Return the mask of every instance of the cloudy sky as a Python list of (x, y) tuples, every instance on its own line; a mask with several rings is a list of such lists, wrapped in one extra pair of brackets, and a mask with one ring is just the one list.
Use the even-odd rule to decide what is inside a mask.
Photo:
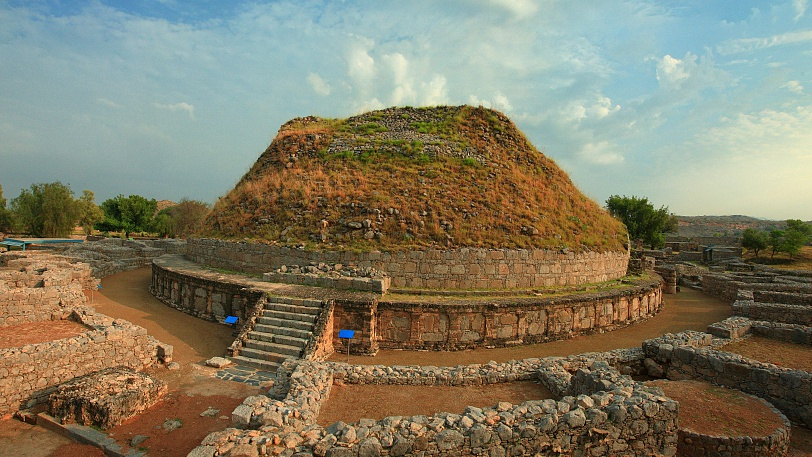
[(85, 188), (95, 191), (98, 203), (119, 194), (178, 200), (185, 197), (212, 202), (227, 192), (265, 149), (282, 123), (299, 116), (347, 117), (366, 110), (398, 105), (472, 104), (496, 108), (511, 117), (535, 145), (562, 166), (585, 194), (602, 204), (612, 194), (644, 196), (680, 215), (742, 214), (773, 219), (812, 218), (812, 9), (806, 0), (755, 1), (741, 0), (590, 0), (282, 1), (146, 0), (137, 2), (0, 0), (0, 184), (9, 200), (33, 183), (59, 181), (69, 184), (77, 195)]

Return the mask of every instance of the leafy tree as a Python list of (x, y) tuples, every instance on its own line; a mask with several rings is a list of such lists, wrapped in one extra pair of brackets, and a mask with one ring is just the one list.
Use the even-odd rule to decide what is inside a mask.
[(59, 182), (45, 183), (32, 184), (30, 190), (24, 190), (11, 203), (12, 209), (24, 230), (35, 236), (44, 237), (60, 237), (69, 235), (79, 219), (79, 205), (73, 197), (73, 193), (69, 187)]
[(95, 197), (93, 192), (89, 190), (84, 190), (82, 196), (77, 200), (79, 207), (80, 215), (78, 223), (83, 229), (85, 235), (91, 235), (94, 224), (95, 224), (104, 220), (104, 212), (95, 203)]
[(796, 219), (794, 220), (791, 219), (786, 221), (787, 223), (787, 227), (785, 231), (781, 250), (789, 254), (791, 259), (798, 254), (803, 246), (808, 243), (812, 234), (812, 226)]
[(609, 197), (606, 202), (609, 213), (625, 224), (632, 240), (639, 240), (648, 245), (653, 249), (664, 245), (666, 233), (676, 232), (678, 226), (676, 217), (668, 212), (668, 207), (664, 206), (657, 210), (646, 198), (630, 197), (614, 195)]
[(180, 237), (184, 238), (193, 234), (201, 228), (203, 220), (211, 209), (209, 204), (199, 201), (184, 198), (176, 205), (165, 209), (159, 212), (154, 219), (153, 224), (154, 231), (163, 236)]
[(768, 245), (771, 250), (771, 259), (774, 258), (775, 253), (783, 251), (784, 235), (784, 231), (775, 229), (770, 231), (768, 239)]
[(6, 207), (7, 201), (3, 196), (2, 186), (0, 184), (0, 232), (8, 233), (13, 231), (15, 226), (14, 214)]
[(134, 232), (142, 232), (150, 229), (152, 220), (157, 210), (157, 202), (154, 198), (149, 200), (144, 197), (137, 195), (131, 195), (127, 197), (120, 195), (114, 198), (106, 200), (102, 203), (101, 207), (104, 212), (104, 221), (96, 225), (97, 229), (106, 231), (113, 230), (117, 230), (124, 231), (127, 237)]
[(755, 256), (758, 257), (759, 251), (766, 249), (769, 245), (767, 236), (765, 232), (759, 231), (752, 228), (748, 228), (743, 233), (742, 246), (747, 249), (754, 251)]

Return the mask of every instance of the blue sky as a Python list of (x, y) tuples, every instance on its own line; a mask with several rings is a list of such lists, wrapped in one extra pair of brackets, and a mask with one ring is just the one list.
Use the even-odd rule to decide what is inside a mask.
[(212, 202), (229, 191), (272, 140), (281, 124), (298, 116), (347, 117), (366, 110), (394, 106), (481, 104), (507, 113), (535, 145), (562, 166), (585, 194), (602, 204), (612, 194), (644, 196), (680, 215), (742, 214), (775, 219), (812, 219), (812, 15), (806, 0), (762, 1), (454, 0), (432, 1), (291, 1), (257, 2), (157, 0), (136, 2), (0, 1), (0, 183), (8, 200), (33, 183), (59, 181), (69, 184), (78, 196), (84, 188), (95, 191), (98, 203), (119, 194), (178, 200), (185, 197)]

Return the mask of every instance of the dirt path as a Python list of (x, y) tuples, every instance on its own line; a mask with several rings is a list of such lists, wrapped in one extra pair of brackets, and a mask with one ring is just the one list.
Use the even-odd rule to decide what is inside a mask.
[[(665, 305), (662, 311), (656, 316), (644, 322), (606, 333), (575, 337), (571, 339), (546, 343), (506, 348), (445, 352), (392, 350), (380, 350), (376, 356), (350, 356), (350, 362), (354, 364), (413, 365), (455, 366), (463, 364), (486, 363), (492, 360), (499, 362), (537, 357), (556, 356), (564, 356), (589, 352), (600, 352), (621, 348), (640, 347), (644, 340), (660, 336), (665, 333), (675, 333), (685, 330), (705, 331), (709, 324), (720, 321), (732, 315), (732, 307), (721, 300), (710, 297), (699, 291), (684, 288), (679, 294), (664, 296)], [(335, 353), (329, 360), (335, 361), (347, 361), (347, 355)]]
[[(174, 347), (174, 360), (180, 364), (180, 370), (168, 370), (162, 367), (149, 370), (150, 374), (166, 381), (171, 389), (167, 398), (135, 418), (107, 431), (122, 444), (128, 444), (133, 437), (139, 435), (150, 436), (138, 446), (152, 455), (171, 456), (184, 456), (211, 431), (222, 429), (230, 425), (230, 413), (245, 397), (260, 393), (260, 389), (240, 383), (224, 381), (211, 377), (215, 370), (199, 363), (214, 356), (223, 356), (234, 338), (230, 328), (221, 324), (204, 321), (171, 308), (154, 298), (150, 293), (151, 269), (145, 268), (106, 277), (102, 281), (102, 289), (93, 293), (89, 305), (101, 313), (112, 317), (125, 319), (146, 329), (150, 335)], [(0, 421), (0, 456), (17, 455), (30, 457), (94, 455), (95, 448), (78, 444), (58, 434), (14, 420)], [(162, 426), (167, 419), (179, 419), (183, 426), (177, 430), (167, 431)], [(200, 416), (207, 410), (220, 410), (215, 415)]]

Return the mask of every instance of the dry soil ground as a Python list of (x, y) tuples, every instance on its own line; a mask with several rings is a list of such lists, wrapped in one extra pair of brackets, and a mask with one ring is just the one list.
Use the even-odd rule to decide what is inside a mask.
[[(102, 281), (103, 290), (94, 294), (93, 306), (104, 314), (129, 320), (148, 329), (149, 334), (175, 347), (175, 360), (182, 364), (179, 371), (154, 370), (153, 374), (167, 381), (171, 390), (170, 396), (144, 414), (109, 431), (123, 444), (136, 435), (150, 436), (137, 447), (147, 449), (151, 455), (186, 455), (210, 430), (227, 427), (231, 410), (246, 396), (258, 393), (260, 389), (233, 382), (221, 381), (210, 376), (214, 370), (200, 366), (200, 362), (216, 355), (222, 355), (232, 340), (231, 330), (221, 325), (203, 321), (168, 307), (149, 295), (150, 269), (142, 269), (110, 276)], [(676, 296), (667, 295), (664, 309), (658, 316), (624, 329), (557, 342), (501, 349), (455, 352), (380, 351), (377, 357), (351, 356), (351, 363), (390, 364), (453, 365), (570, 354), (639, 346), (643, 340), (663, 334), (687, 329), (704, 330), (708, 324), (728, 317), (731, 312), (730, 306), (695, 291), (684, 290)], [(492, 405), (501, 400), (517, 403), (532, 398), (544, 398), (548, 393), (535, 383), (511, 383), (492, 388), (452, 390), (425, 388), (412, 392), (406, 389), (381, 386), (336, 386), (319, 419), (319, 423), (328, 424), (337, 420), (352, 421), (362, 417), (382, 417), (396, 411), (400, 414), (428, 414), (439, 411), (462, 411), (465, 405)], [(94, 449), (76, 444), (56, 434), (13, 420), (0, 422), (0, 455), (41, 456), (76, 456), (99, 455)], [(169, 432), (162, 427), (166, 419), (181, 419), (182, 428)], [(213, 416), (199, 416), (210, 407), (221, 411)], [(808, 432), (805, 440), (805, 449), (812, 450)], [(335, 355), (334, 360), (346, 360), (346, 355)]]

